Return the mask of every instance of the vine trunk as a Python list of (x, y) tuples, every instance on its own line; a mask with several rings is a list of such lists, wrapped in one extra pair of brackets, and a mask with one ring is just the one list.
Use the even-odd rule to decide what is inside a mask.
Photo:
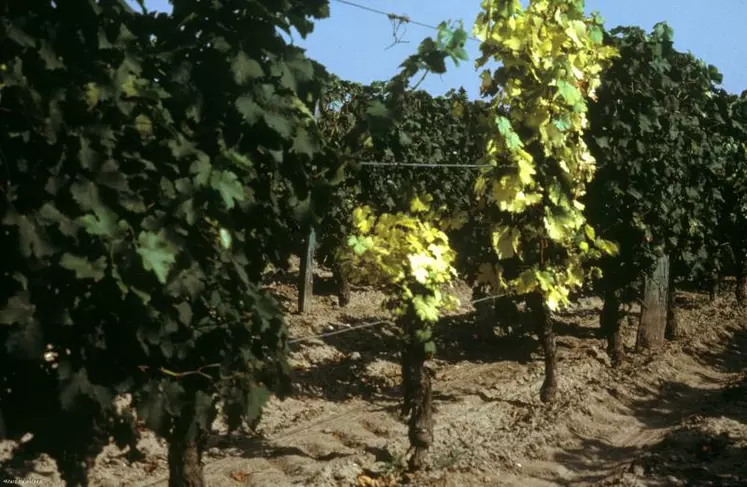
[(334, 258), (332, 265), (333, 278), (337, 286), (339, 307), (344, 307), (349, 304), (351, 296), (351, 289), (348, 277), (342, 264), (338, 258)]
[(433, 441), (432, 393), (431, 372), (425, 365), (427, 357), (424, 344), (417, 336), (417, 331), (422, 328), (422, 324), (413, 311), (402, 317), (406, 337), (402, 357), (402, 380), (404, 401), (403, 406), (403, 416), (407, 418), (408, 426), (408, 435), (413, 453), (409, 460), (409, 470), (418, 470), (423, 467), (426, 454)]
[(195, 413), (194, 402), (190, 401), (189, 405), (184, 407), (181, 415), (175, 419), (173, 429), (169, 437), (168, 457), (169, 477), (169, 487), (205, 487), (205, 483), (202, 465), (202, 459), (204, 435), (198, 430), (196, 434), (190, 429), (198, 427), (195, 421)]
[(602, 311), (600, 317), (600, 323), (603, 335), (607, 342), (607, 352), (611, 360), (612, 367), (617, 367), (624, 361), (624, 349), (622, 336), (621, 323), (622, 316), (621, 309), (621, 304), (619, 296), (620, 290), (608, 289), (604, 294), (603, 299), (604, 299)]
[(545, 403), (553, 402), (557, 395), (558, 386), (557, 381), (557, 351), (555, 338), (551, 316), (548, 308), (541, 293), (535, 292), (528, 296), (527, 303), (533, 313), (545, 357), (545, 379), (540, 391), (540, 400)]

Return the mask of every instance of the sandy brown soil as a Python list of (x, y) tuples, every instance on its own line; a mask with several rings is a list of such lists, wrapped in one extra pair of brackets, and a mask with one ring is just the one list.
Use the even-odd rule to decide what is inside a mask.
[[(710, 305), (704, 295), (680, 293), (677, 306), (686, 336), (651, 357), (632, 354), (619, 370), (610, 369), (603, 342), (597, 338), (599, 301), (585, 298), (573, 309), (558, 317), (561, 399), (550, 407), (541, 404), (537, 396), (544, 375), (540, 349), (535, 338), (476, 338), (472, 307), (468, 306), (445, 321), (438, 331), (438, 356), (430, 365), (437, 372), (435, 384), (436, 428), (427, 471), (412, 477), (402, 472), (402, 457), (407, 449), (406, 429), (397, 416), (399, 406), (397, 342), (393, 325), (382, 324), (294, 344), (292, 357), (296, 372), (296, 395), (284, 401), (273, 400), (267, 407), (256, 437), (247, 433), (228, 436), (219, 422), (204, 464), (209, 486), (306, 487), (359, 486), (383, 487), (406, 484), (421, 486), (659, 486), (680, 485), (747, 486), (747, 383), (742, 380), (747, 362), (747, 321), (727, 295)], [(304, 315), (290, 314), (291, 335), (299, 337), (329, 333), (386, 318), (379, 308), (383, 295), (359, 289), (346, 309), (338, 309), (326, 272), (318, 278), (312, 309)], [(101, 454), (91, 475), (91, 486), (166, 486), (166, 451), (164, 443), (146, 434), (141, 443), (147, 461), (129, 465), (114, 448)], [(295, 276), (277, 276), (272, 286), (292, 313), (296, 308)], [(27, 479), (40, 481), (36, 485), (61, 485), (53, 462), (42, 458)], [(632, 322), (625, 328), (628, 349), (632, 351), (635, 336)], [(462, 302), (470, 301), (469, 291), (461, 287)]]

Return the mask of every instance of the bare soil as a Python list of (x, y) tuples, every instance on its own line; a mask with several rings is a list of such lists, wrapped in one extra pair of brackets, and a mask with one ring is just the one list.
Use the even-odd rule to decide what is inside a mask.
[[(425, 487), (492, 486), (747, 486), (747, 383), (743, 378), (747, 360), (747, 321), (729, 295), (709, 304), (706, 295), (680, 292), (676, 301), (685, 336), (652, 355), (634, 354), (636, 308), (625, 328), (628, 361), (616, 370), (611, 369), (603, 340), (597, 339), (599, 300), (583, 298), (573, 309), (557, 316), (561, 398), (550, 407), (538, 401), (544, 373), (537, 337), (478, 336), (472, 307), (468, 305), (444, 321), (438, 331), (438, 355), (429, 365), (435, 372), (435, 438), (426, 471), (411, 476), (402, 467), (407, 445), (406, 428), (397, 415), (400, 405), (398, 347), (395, 326), (387, 323), (334, 333), (388, 318), (380, 307), (383, 295), (367, 289), (354, 290), (350, 305), (340, 310), (327, 273), (318, 270), (312, 309), (303, 315), (296, 314), (295, 274), (276, 275), (270, 286), (288, 308), (291, 335), (297, 338), (333, 333), (327, 336), (293, 343), (292, 361), (296, 372), (294, 397), (281, 401), (273, 399), (265, 411), (257, 434), (246, 432), (228, 435), (219, 421), (205, 459), (205, 473), (209, 486), (304, 487), (360, 486), (384, 487), (408, 484)], [(166, 445), (147, 432), (140, 443), (147, 460), (131, 465), (115, 447), (109, 447), (97, 460), (91, 475), (91, 486), (167, 486)], [(22, 479), (35, 485), (61, 485), (54, 462), (44, 457)], [(458, 289), (463, 302), (468, 303), (472, 297), (465, 285)], [(0, 444), (0, 460), (11, 453), (11, 443)]]

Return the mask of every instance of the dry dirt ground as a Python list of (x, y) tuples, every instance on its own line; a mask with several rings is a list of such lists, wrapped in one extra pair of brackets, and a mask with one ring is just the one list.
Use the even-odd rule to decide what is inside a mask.
[[(747, 486), (747, 381), (743, 381), (747, 358), (747, 318), (738, 312), (730, 296), (721, 296), (711, 305), (703, 294), (679, 293), (678, 308), (685, 336), (651, 357), (632, 354), (619, 370), (610, 369), (603, 341), (597, 338), (599, 301), (584, 298), (575, 308), (557, 317), (561, 395), (556, 405), (542, 406), (537, 396), (543, 377), (542, 353), (535, 338), (475, 338), (474, 309), (468, 305), (440, 325), (437, 357), (430, 365), (435, 371), (435, 443), (430, 451), (427, 471), (411, 477), (400, 466), (407, 447), (406, 429), (397, 416), (399, 406), (397, 341), (390, 323), (333, 333), (386, 318), (379, 308), (383, 295), (367, 290), (354, 291), (349, 307), (339, 309), (326, 273), (318, 272), (312, 309), (303, 315), (295, 314), (297, 298), (293, 275), (277, 275), (270, 286), (288, 307), (291, 335), (298, 338), (327, 333), (332, 335), (293, 344), (296, 394), (283, 402), (273, 399), (266, 409), (257, 434), (227, 434), (219, 422), (205, 459), (205, 473), (209, 486), (305, 487), (414, 485), (427, 487), (490, 486)], [(91, 486), (166, 487), (166, 447), (147, 433), (140, 444), (148, 460), (130, 465), (116, 449), (106, 450), (99, 458), (91, 475)], [(25, 478), (37, 485), (61, 485), (53, 462), (42, 458)], [(632, 322), (625, 327), (628, 350), (632, 351), (635, 339)], [(468, 289), (460, 288), (463, 303), (471, 299)]]

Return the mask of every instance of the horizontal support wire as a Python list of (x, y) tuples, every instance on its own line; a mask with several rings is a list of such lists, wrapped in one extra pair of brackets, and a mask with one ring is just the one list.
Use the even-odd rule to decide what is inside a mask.
[(448, 168), (491, 168), (495, 166), (483, 164), (457, 164), (453, 163), (449, 164), (427, 163), (391, 163), (372, 161), (358, 162), (358, 164), (364, 166), (374, 166), (397, 167), (422, 167), (437, 168), (441, 167)]
[[(395, 324), (390, 320), (381, 320), (374, 322), (369, 322), (343, 329), (330, 332), (293, 339), (288, 342), (290, 344), (298, 343), (303, 341), (314, 340), (327, 337), (376, 326), (384, 324)], [(472, 300), (465, 305), (473, 305), (485, 301), (497, 299), (507, 295), (492, 295)]]
[[(349, 0), (336, 0), (337, 2), (379, 15), (385, 16), (391, 20), (394, 20), (435, 30), (439, 27), (414, 20), (410, 17), (406, 15), (400, 15), (387, 12), (353, 2)], [(480, 40), (473, 36), (468, 36), (469, 41), (470, 40), (479, 42)]]

